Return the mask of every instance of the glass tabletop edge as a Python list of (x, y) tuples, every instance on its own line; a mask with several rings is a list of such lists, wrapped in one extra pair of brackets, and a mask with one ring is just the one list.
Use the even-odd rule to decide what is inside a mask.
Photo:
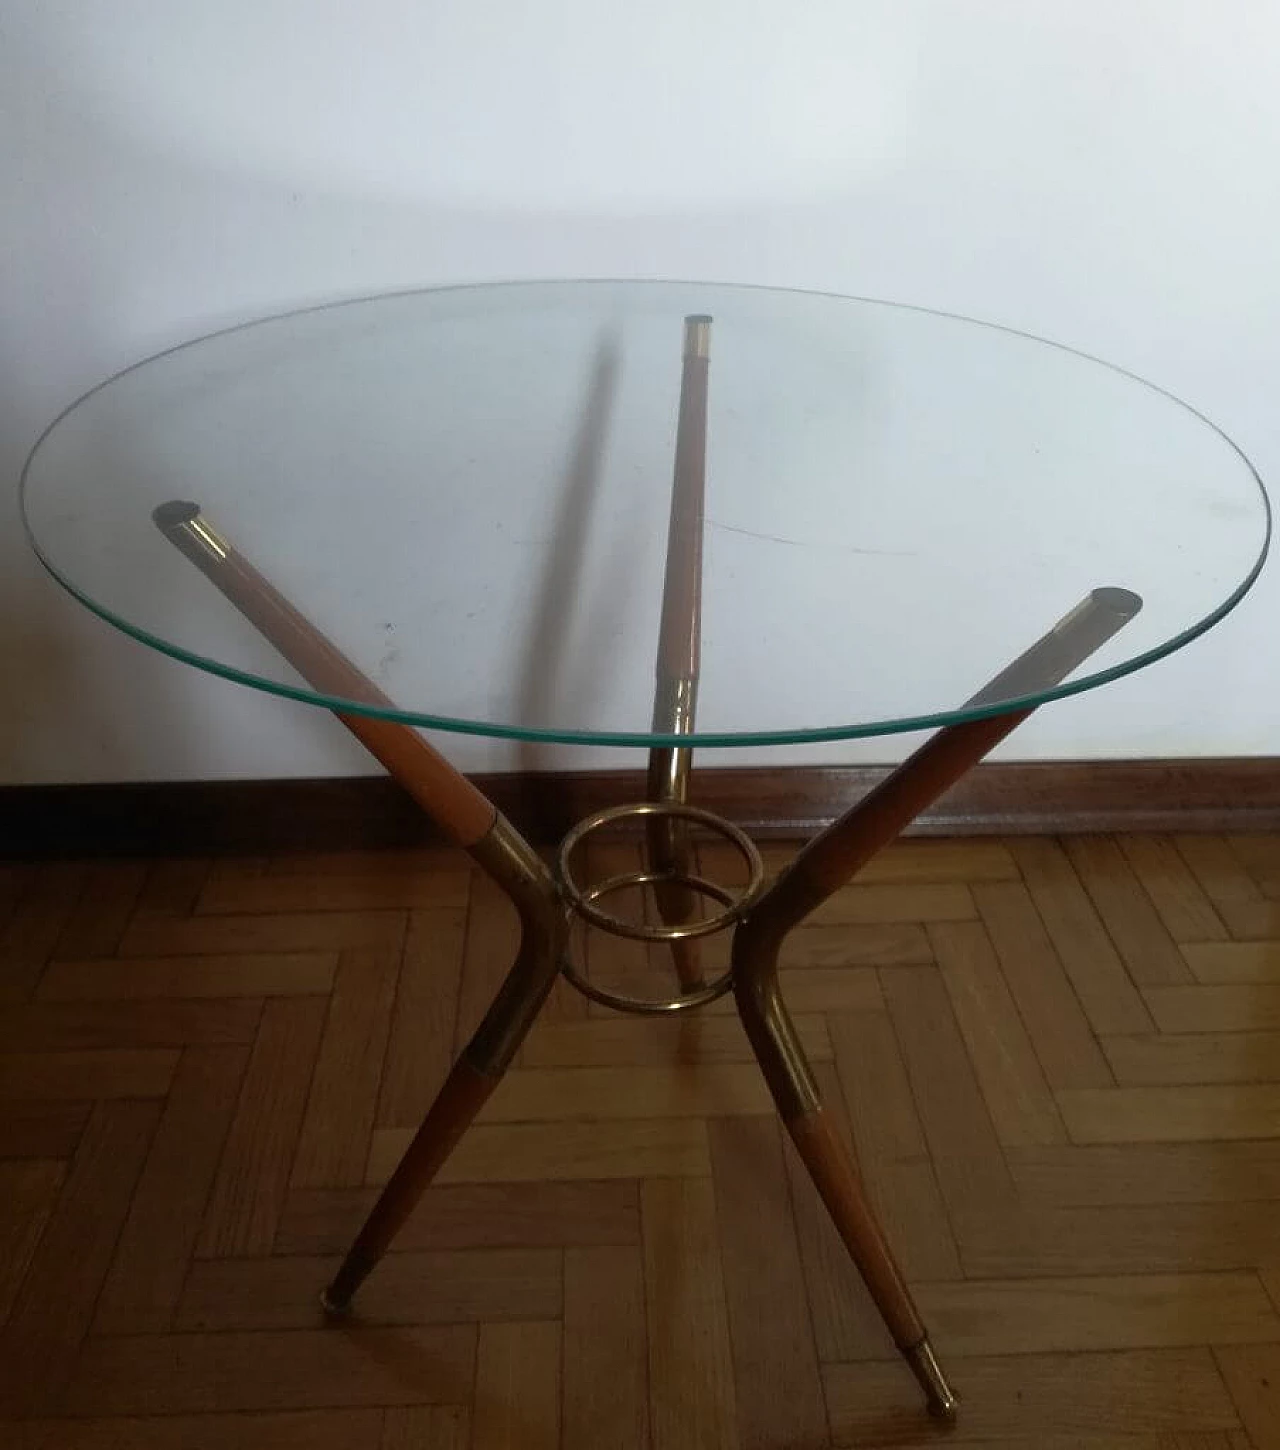
[(859, 722), (808, 729), (769, 729), (746, 732), (696, 731), (684, 734), (625, 731), (589, 731), (516, 726), (450, 717), (403, 709), (389, 710), (255, 675), (184, 649), (120, 618), (88, 596), (60, 572), (38, 546), (23, 509), (23, 525), (34, 554), (52, 579), (91, 613), (135, 641), (212, 676), (313, 707), (454, 734), (535, 743), (645, 749), (657, 747), (736, 748), (816, 744), (921, 732), (1033, 708), (1083, 693), (1136, 672), (1167, 657), (1204, 634), (1232, 612), (1252, 589), (1268, 557), (1272, 534), (1272, 508), (1262, 481), (1245, 458), (1260, 492), (1266, 519), (1262, 547), (1248, 575), (1218, 607), (1177, 635), (1116, 666), (1030, 694), (975, 707), (962, 707), (883, 721)]

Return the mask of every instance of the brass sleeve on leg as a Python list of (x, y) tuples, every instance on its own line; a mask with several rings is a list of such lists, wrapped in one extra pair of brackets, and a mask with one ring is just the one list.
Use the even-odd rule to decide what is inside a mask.
[(567, 940), (568, 926), (564, 904), (552, 873), (541, 858), (505, 817), (498, 813), (489, 832), (468, 851), (474, 860), (510, 897), (520, 918), (521, 939), (517, 957), (491, 1006), (463, 1053), (477, 1071), (497, 1077), (505, 1070), (534, 1021), (559, 972)]

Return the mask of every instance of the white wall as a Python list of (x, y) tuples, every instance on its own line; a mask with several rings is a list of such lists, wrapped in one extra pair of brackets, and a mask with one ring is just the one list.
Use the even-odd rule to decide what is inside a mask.
[[(444, 280), (571, 275), (682, 276), (840, 290), (934, 305), (1041, 333), (1111, 359), (1184, 396), (1223, 425), (1270, 479), (1280, 478), (1280, 173), (1280, 90), (1274, 78), (1280, 11), (1244, 0), (1213, 7), (1152, 0), (1083, 0), (1074, 6), (947, 0), (650, 0), (642, 6), (586, 0), (365, 0), (359, 7), (309, 0), (0, 0), (0, 476), (12, 481), (38, 430), (63, 403), (105, 374), (162, 346), (226, 323), (317, 300)], [(0, 782), (359, 774), (369, 763), (324, 714), (200, 676), (116, 635), (62, 596), (26, 555), (11, 496), (0, 513)], [(1278, 576), (1270, 570), (1248, 601), (1208, 638), (1135, 678), (1044, 710), (1004, 748), (1010, 758), (1274, 753), (1280, 746), (1280, 674), (1274, 645)], [(793, 759), (896, 759), (908, 741), (888, 739), (793, 753)], [(514, 763), (513, 747), (460, 738), (445, 742), (455, 760), (477, 770)], [(603, 766), (633, 757), (591, 753), (577, 761)]]

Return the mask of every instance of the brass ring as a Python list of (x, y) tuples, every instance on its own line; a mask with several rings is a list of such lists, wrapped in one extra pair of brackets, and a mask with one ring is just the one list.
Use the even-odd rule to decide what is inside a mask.
[[(644, 802), (606, 808), (583, 820), (564, 837), (556, 856), (556, 875), (574, 911), (609, 934), (650, 942), (668, 942), (713, 934), (738, 920), (759, 893), (764, 883), (764, 866), (756, 846), (740, 828), (707, 810), (677, 802)], [(673, 873), (639, 872), (612, 878), (596, 887), (585, 889), (573, 878), (571, 855), (588, 835), (608, 824), (632, 817), (669, 816), (694, 822), (730, 841), (748, 866), (749, 879), (743, 889), (735, 894), (700, 877)], [(593, 905), (596, 899), (626, 885), (644, 885), (659, 881), (681, 882), (723, 903), (725, 910), (699, 922), (671, 925), (653, 925), (629, 922)]]
[[(566, 954), (561, 963), (561, 973), (584, 995), (601, 1004), (624, 1012), (656, 1015), (673, 1013), (705, 1005), (725, 994), (733, 985), (733, 973), (731, 969), (712, 982), (692, 992), (669, 999), (655, 1000), (611, 992), (592, 983), (581, 974)], [(735, 903), (735, 897), (729, 890), (702, 878), (687, 876), (669, 876), (663, 873), (634, 872), (615, 876), (588, 889), (584, 897), (591, 902), (628, 886), (642, 884), (658, 879), (674, 879), (693, 886), (727, 906)]]

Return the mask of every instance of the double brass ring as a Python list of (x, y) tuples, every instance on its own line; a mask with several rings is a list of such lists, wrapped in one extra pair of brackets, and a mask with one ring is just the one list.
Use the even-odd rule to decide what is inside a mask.
[[(649, 942), (668, 942), (707, 936), (725, 928), (741, 917), (760, 892), (764, 882), (764, 865), (754, 844), (740, 828), (709, 811), (679, 802), (643, 802), (606, 808), (583, 820), (566, 835), (557, 852), (556, 873), (563, 891), (573, 910), (592, 924), (613, 935)], [(635, 817), (669, 817), (698, 824), (733, 844), (748, 868), (748, 881), (744, 887), (733, 891), (691, 873), (640, 871), (615, 876), (585, 889), (573, 875), (573, 854), (589, 835), (607, 826)], [(719, 902), (724, 909), (698, 921), (675, 924), (634, 922), (610, 913), (596, 904), (599, 900), (629, 886), (643, 886), (663, 882), (679, 883)]]

